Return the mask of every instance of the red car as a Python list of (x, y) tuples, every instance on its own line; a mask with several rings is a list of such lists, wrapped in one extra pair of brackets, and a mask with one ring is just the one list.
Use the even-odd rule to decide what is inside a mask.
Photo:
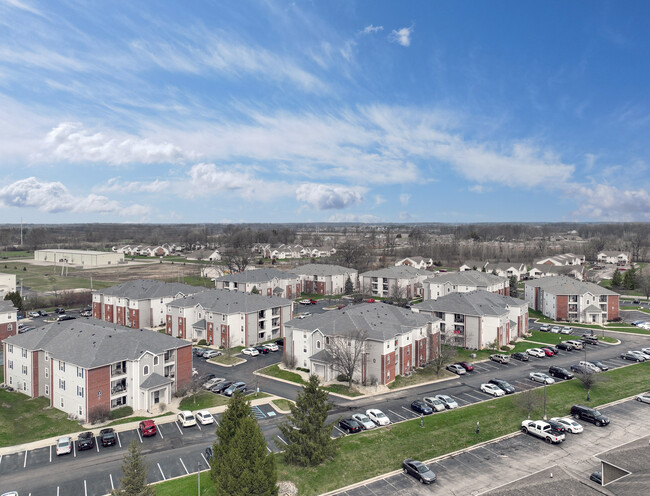
[(375, 303), (375, 300), (371, 298), (365, 301), (368, 303)]
[(145, 437), (155, 436), (157, 432), (156, 426), (153, 420), (145, 420), (140, 422), (139, 426), (139, 430), (142, 436)]
[(542, 348), (546, 356), (551, 357), (549, 356), (554, 356), (555, 353), (551, 349), (547, 348)]
[(457, 362), (456, 364), (461, 366), (462, 367), (468, 372), (470, 372), (474, 370), (474, 367), (468, 362)]
[(318, 303), (317, 300), (311, 299), (309, 300), (310, 304), (312, 304), (313, 305)]

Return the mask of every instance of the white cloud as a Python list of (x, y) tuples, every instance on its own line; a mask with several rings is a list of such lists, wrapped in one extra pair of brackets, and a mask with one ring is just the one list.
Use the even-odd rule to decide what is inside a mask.
[(78, 213), (98, 213), (125, 216), (141, 216), (149, 213), (149, 208), (141, 205), (124, 206), (103, 196), (92, 194), (85, 197), (74, 197), (61, 182), (48, 182), (40, 181), (34, 176), (14, 182), (0, 189), (0, 204), (7, 207), (28, 208), (35, 208), (41, 211), (51, 213), (67, 212)]
[(389, 40), (392, 42), (397, 43), (402, 46), (406, 47), (410, 46), (411, 40), (411, 35), (414, 29), (414, 25), (402, 28), (398, 30), (393, 30), (389, 36)]
[(399, 198), (400, 199), (400, 203), (405, 206), (409, 203), (411, 196), (410, 194), (401, 194)]
[(73, 162), (101, 162), (113, 165), (119, 165), (127, 163), (177, 163), (196, 157), (194, 153), (187, 153), (180, 148), (168, 142), (153, 142), (147, 139), (115, 132), (93, 131), (86, 129), (81, 123), (63, 122), (49, 132), (45, 140), (45, 155), (40, 158), (52, 158)]
[(354, 49), (357, 43), (353, 40), (347, 40), (344, 44), (342, 48), (340, 50), (341, 55), (345, 60), (349, 62), (352, 60), (354, 53)]
[(165, 180), (156, 179), (148, 182), (142, 181), (124, 181), (117, 177), (115, 178), (110, 178), (105, 186), (101, 186), (94, 188), (95, 191), (102, 192), (135, 193), (159, 193), (168, 190), (172, 182)]
[(650, 221), (650, 195), (646, 189), (626, 190), (613, 186), (602, 184), (587, 185), (569, 184), (564, 188), (567, 196), (577, 201), (581, 205), (576, 211), (572, 212), (572, 216), (577, 219), (589, 219), (620, 222), (625, 221)]
[(490, 188), (485, 186), (486, 185), (477, 184), (479, 185), (473, 185), (469, 187), (468, 186), (468, 191), (481, 194), (490, 191)]
[(331, 216), (327, 219), (327, 222), (342, 223), (348, 222), (357, 223), (375, 223), (381, 221), (380, 217), (374, 215), (368, 214), (362, 214), (338, 213)]
[(374, 200), (375, 198), (375, 205), (378, 206), (386, 202), (386, 199), (380, 195), (375, 195)]
[(8, 4), (18, 9), (26, 11), (39, 16), (43, 16), (42, 12), (37, 9), (33, 7), (27, 3), (20, 0), (3, 0)]
[(310, 183), (300, 184), (296, 191), (296, 196), (297, 200), (307, 203), (317, 210), (342, 209), (357, 205), (363, 201), (363, 194), (366, 188), (355, 188), (339, 185), (334, 185)]
[(384, 30), (383, 26), (375, 26), (371, 24), (367, 26), (361, 31), (361, 34), (372, 34)]

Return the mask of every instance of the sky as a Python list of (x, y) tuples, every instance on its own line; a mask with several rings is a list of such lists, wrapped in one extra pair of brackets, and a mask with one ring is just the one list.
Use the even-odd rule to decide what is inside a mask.
[(650, 221), (650, 2), (639, 1), (393, 1), (169, 0), (157, 2), (58, 0), (0, 0), (0, 215), (0, 223), (136, 222), (141, 223), (343, 222), (385, 223), (439, 222)]

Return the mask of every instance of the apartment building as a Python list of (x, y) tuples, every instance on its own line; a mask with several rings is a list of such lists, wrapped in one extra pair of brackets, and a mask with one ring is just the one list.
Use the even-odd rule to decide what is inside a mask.
[(282, 337), (282, 325), (293, 318), (293, 302), (284, 298), (231, 291), (220, 289), (215, 289), (176, 299), (166, 305), (166, 331), (168, 335), (187, 340), (194, 341), (205, 339), (207, 343), (228, 348), (236, 346), (249, 346)]
[(381, 297), (389, 297), (396, 296), (404, 298), (412, 298), (420, 296), (422, 291), (422, 283), (431, 273), (425, 270), (415, 268), (408, 265), (400, 265), (366, 272), (359, 275), (359, 282), (361, 290), (374, 296)]
[(423, 300), (436, 299), (442, 296), (452, 293), (465, 293), (478, 290), (482, 290), (503, 295), (509, 295), (509, 280), (504, 277), (494, 275), (490, 273), (473, 270), (444, 273), (425, 279), (422, 284), (423, 292)]
[(629, 253), (617, 251), (604, 251), (597, 254), (597, 261), (603, 263), (616, 264), (620, 264), (622, 265), (630, 263), (630, 257)]
[(242, 272), (222, 276), (215, 279), (215, 285), (216, 289), (224, 289), (234, 291), (250, 293), (255, 290), (262, 295), (283, 297), (289, 299), (299, 297), (302, 291), (302, 287), (300, 277), (296, 274), (271, 268), (265, 269), (246, 270)]
[(477, 270), (486, 272), (510, 279), (511, 277), (515, 277), (518, 282), (526, 273), (527, 269), (526, 265), (522, 263), (502, 262), (488, 262), (468, 261), (459, 268), (461, 272), (466, 271)]
[(17, 309), (10, 300), (0, 300), (0, 341), (4, 340), (4, 339), (17, 333)]
[(528, 272), (528, 277), (531, 279), (538, 279), (544, 277), (550, 277), (562, 275), (574, 278), (581, 281), (585, 278), (586, 270), (584, 265), (557, 265), (539, 264), (532, 267)]
[(108, 411), (127, 405), (134, 409), (151, 411), (160, 404), (169, 404), (175, 392), (189, 384), (192, 374), (192, 359), (191, 344), (154, 331), (141, 329), (134, 330), (107, 323), (88, 320), (74, 320), (53, 323), (26, 333), (12, 336), (3, 340), (5, 382), (29, 397), (47, 397), (52, 406), (86, 422), (94, 410)]
[(578, 255), (571, 253), (566, 253), (564, 254), (555, 255), (535, 260), (533, 265), (538, 265), (542, 264), (559, 266), (566, 265), (582, 265), (585, 261), (584, 255)]
[(299, 276), (303, 292), (311, 294), (330, 295), (344, 294), (346, 281), (350, 279), (354, 289), (358, 288), (358, 270), (335, 265), (325, 264), (306, 264), (291, 270)]
[(16, 274), (10, 274), (0, 273), (0, 300), (4, 300), (5, 295), (11, 292), (15, 292), (17, 287), (16, 280)]
[(119, 285), (104, 289), (98, 290), (92, 295), (92, 306), (93, 318), (133, 328), (151, 328), (166, 325), (166, 304), (177, 298), (194, 294), (206, 290), (206, 288), (179, 283), (168, 283), (156, 280), (142, 279), (127, 282)]

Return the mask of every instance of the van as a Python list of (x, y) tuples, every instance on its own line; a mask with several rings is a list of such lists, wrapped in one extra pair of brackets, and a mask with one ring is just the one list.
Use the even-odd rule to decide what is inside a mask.
[(572, 340), (567, 340), (566, 343), (573, 345), (575, 349), (581, 350), (584, 349), (584, 344), (582, 341)]
[(571, 408), (571, 415), (576, 419), (580, 419), (588, 421), (595, 424), (597, 426), (601, 427), (609, 424), (610, 422), (609, 418), (601, 414), (598, 410), (584, 406), (580, 405), (573, 405)]

